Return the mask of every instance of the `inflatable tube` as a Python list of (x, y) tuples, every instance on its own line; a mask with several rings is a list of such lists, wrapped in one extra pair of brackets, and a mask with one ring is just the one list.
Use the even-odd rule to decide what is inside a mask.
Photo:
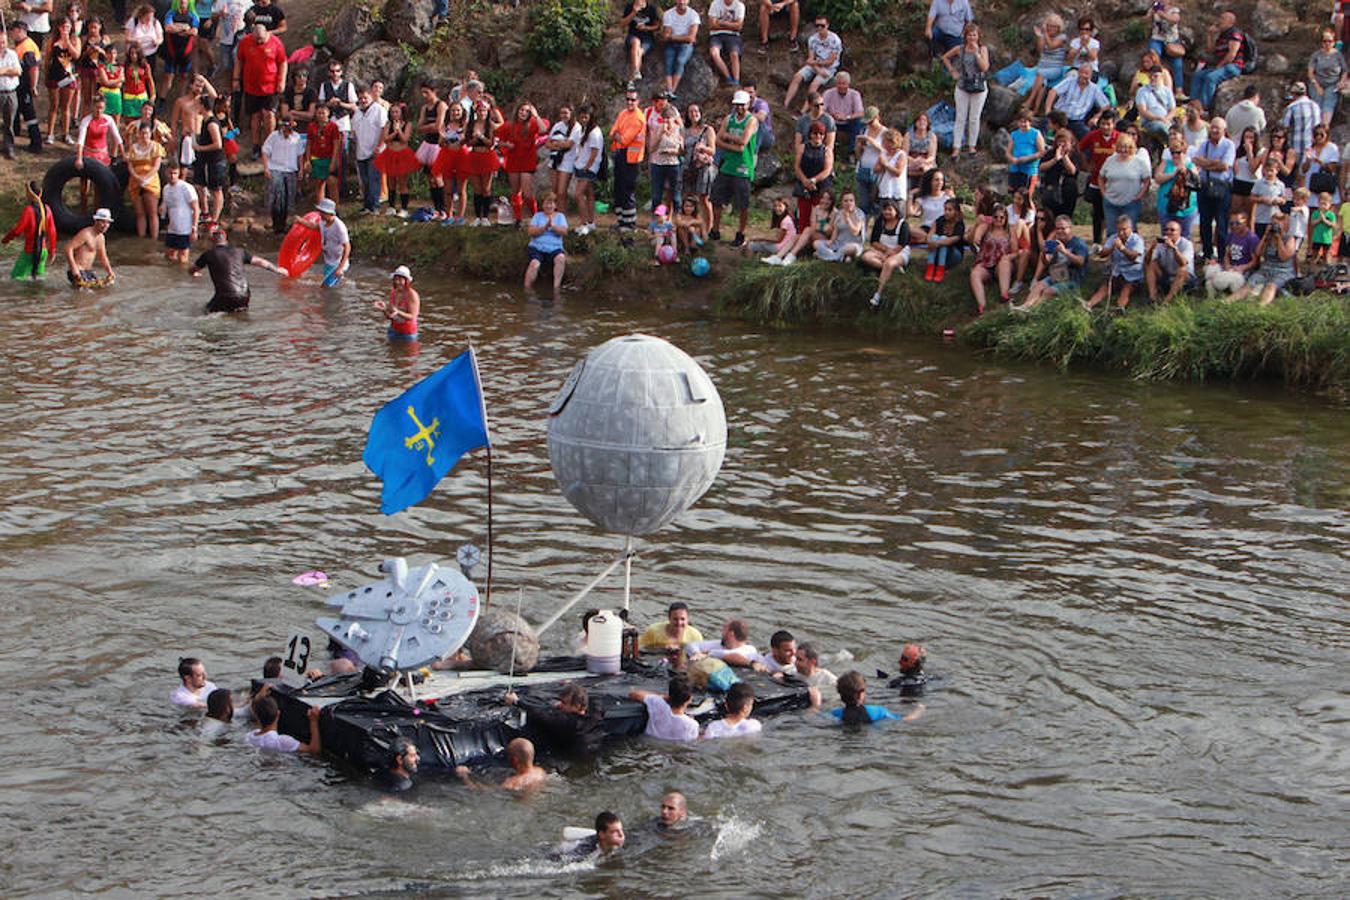
[(125, 183), (120, 181), (113, 169), (95, 160), (85, 159), (83, 171), (75, 168), (75, 157), (67, 157), (53, 164), (44, 176), (42, 185), (45, 202), (51, 207), (54, 221), (59, 232), (70, 235), (92, 224), (92, 211), (81, 213), (71, 209), (65, 204), (62, 194), (65, 185), (73, 179), (86, 178), (91, 182), (95, 198), (93, 208), (106, 207), (112, 212), (115, 226), (121, 231), (135, 232), (134, 214), (124, 207)]
[[(318, 258), (323, 250), (321, 236), (317, 228), (320, 222), (319, 212), (310, 212), (294, 223), (283, 241), (278, 254), (278, 266), (289, 273), (290, 278), (297, 278), (304, 274)], [(312, 227), (308, 227), (303, 223), (311, 223)]]
[(579, 841), (596, 835), (596, 831), (592, 828), (588, 828), (575, 826), (564, 826), (562, 830), (562, 836), (564, 841)]

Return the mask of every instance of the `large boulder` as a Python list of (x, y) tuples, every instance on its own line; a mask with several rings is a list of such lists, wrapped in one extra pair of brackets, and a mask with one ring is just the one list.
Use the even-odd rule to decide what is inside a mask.
[(1010, 88), (990, 82), (988, 86), (988, 93), (983, 113), (983, 120), (992, 129), (1002, 128), (1012, 123), (1017, 112), (1024, 104), (1023, 96)]
[(476, 667), (495, 670), (501, 673), (525, 673), (530, 671), (539, 659), (539, 641), (534, 631), (525, 620), (509, 610), (498, 608), (491, 608), (482, 612), (467, 642), (467, 648)]
[(766, 154), (762, 154), (757, 157), (755, 175), (752, 186), (757, 189), (769, 187), (777, 183), (785, 171), (785, 167), (775, 151), (779, 148), (776, 143), (774, 149)]
[(363, 88), (376, 79), (383, 80), (387, 87), (387, 95), (393, 97), (401, 96), (400, 92), (402, 80), (408, 64), (407, 56), (399, 45), (384, 41), (371, 43), (352, 54), (346, 61), (346, 76)]
[(1287, 75), (1294, 70), (1291, 62), (1285, 55), (1278, 53), (1271, 53), (1261, 56), (1261, 67), (1265, 73), (1273, 75)]
[(393, 41), (404, 43), (418, 50), (425, 50), (430, 44), (435, 25), (433, 0), (388, 0), (383, 11), (385, 31)]
[[(682, 109), (689, 103), (705, 104), (714, 94), (718, 86), (718, 79), (707, 59), (706, 52), (696, 52), (689, 60), (677, 91), (678, 98), (677, 103)], [(643, 77), (634, 85), (644, 100), (664, 89), (664, 63), (658, 47), (644, 55), (641, 72)], [(609, 40), (601, 50), (601, 61), (617, 83), (626, 83), (628, 75), (628, 61), (623, 43)]]
[(1271, 40), (1285, 37), (1298, 22), (1298, 17), (1290, 10), (1283, 5), (1269, 0), (1259, 0), (1251, 16), (1250, 25), (1251, 35), (1260, 40)]
[(345, 59), (372, 42), (379, 39), (382, 33), (382, 25), (372, 14), (367, 6), (359, 2), (354, 2), (342, 7), (326, 30), (327, 44), (338, 58)]

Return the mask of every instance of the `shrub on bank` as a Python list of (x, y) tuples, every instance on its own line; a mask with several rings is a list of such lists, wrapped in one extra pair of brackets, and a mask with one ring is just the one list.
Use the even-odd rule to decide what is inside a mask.
[(574, 52), (593, 52), (601, 45), (610, 13), (609, 0), (545, 0), (535, 5), (530, 14), (531, 27), (527, 37), (527, 48), (535, 61), (552, 71), (560, 70), (564, 60)]

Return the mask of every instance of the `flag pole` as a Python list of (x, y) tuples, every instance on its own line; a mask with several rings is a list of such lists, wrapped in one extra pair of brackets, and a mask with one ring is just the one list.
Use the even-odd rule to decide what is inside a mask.
[(475, 381), (477, 385), (484, 430), (488, 437), (486, 448), (487, 458), (486, 474), (487, 480), (487, 564), (485, 608), (490, 607), (492, 599), (492, 579), (494, 555), (493, 536), (493, 500), (492, 477), (492, 456), (491, 439), (488, 433), (488, 423), (485, 399), (478, 367), (476, 351), (472, 341), (469, 341), (469, 350)]

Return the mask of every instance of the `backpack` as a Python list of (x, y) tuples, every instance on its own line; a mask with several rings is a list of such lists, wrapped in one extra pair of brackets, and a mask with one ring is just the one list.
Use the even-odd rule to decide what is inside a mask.
[(1259, 55), (1257, 45), (1246, 31), (1238, 31), (1237, 34), (1241, 44), (1241, 51), (1244, 61), (1241, 71), (1243, 75), (1252, 74), (1257, 70), (1259, 63)]
[(608, 148), (606, 140), (602, 146), (602, 150), (600, 154), (600, 163), (597, 172), (597, 182), (603, 182), (607, 181), (609, 177), (610, 159), (611, 152)]

